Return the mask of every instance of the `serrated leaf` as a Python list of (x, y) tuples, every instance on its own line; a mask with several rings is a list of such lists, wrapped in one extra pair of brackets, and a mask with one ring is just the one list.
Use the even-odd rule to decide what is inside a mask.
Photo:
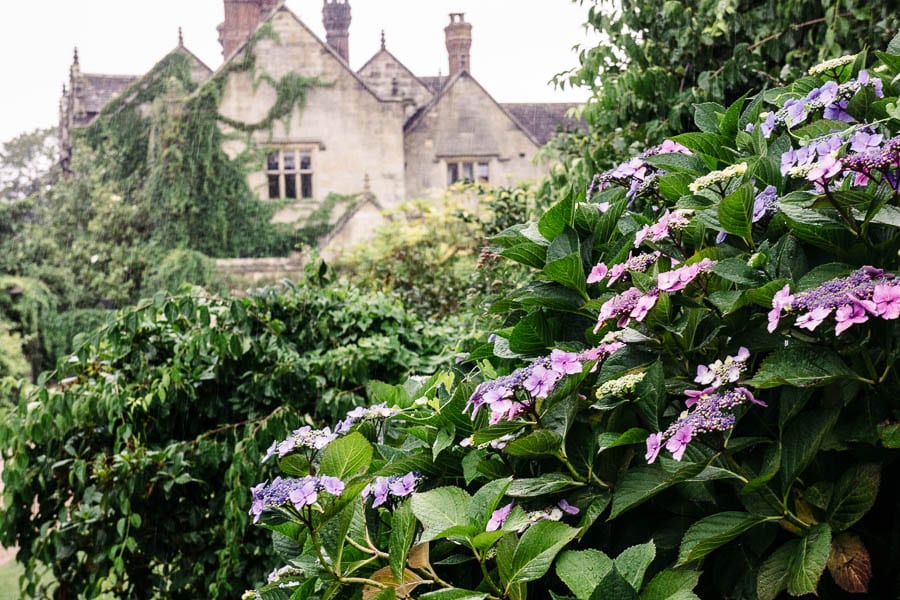
[(878, 429), (879, 437), (883, 446), (886, 448), (900, 448), (900, 423), (889, 423), (887, 424), (879, 425)]
[(432, 447), (432, 459), (436, 461), (440, 453), (450, 447), (453, 443), (455, 439), (455, 426), (451, 423), (449, 426), (441, 428), (438, 432), (434, 443)]
[(587, 600), (603, 579), (613, 569), (613, 560), (601, 551), (593, 549), (577, 551), (567, 551), (559, 555), (555, 567), (557, 576), (566, 584), (579, 600)]
[(373, 451), (371, 444), (358, 432), (354, 432), (330, 442), (323, 452), (318, 473), (335, 477), (343, 480), (348, 479), (367, 470), (371, 462)]
[(487, 483), (478, 490), (473, 496), (469, 510), (470, 521), (477, 524), (480, 529), (485, 528), (493, 512), (498, 506), (506, 492), (512, 480), (509, 476), (501, 479), (496, 479)]
[(656, 556), (656, 545), (651, 541), (646, 543), (629, 547), (622, 551), (614, 560), (616, 570), (628, 581), (635, 590), (640, 590), (646, 571)]
[(655, 465), (650, 465), (629, 469), (620, 479), (615, 488), (609, 520), (614, 519), (623, 513), (655, 496), (676, 483), (689, 479), (703, 471), (705, 464), (688, 463), (674, 474), (669, 474), (660, 467)]
[(796, 343), (770, 354), (761, 364), (755, 375), (747, 384), (759, 388), (770, 388), (785, 385), (800, 387), (820, 387), (839, 379), (855, 379), (855, 374), (836, 353), (821, 347)]
[(721, 200), (718, 206), (718, 216), (720, 224), (725, 231), (738, 236), (748, 241), (752, 235), (752, 219), (754, 200), (754, 192), (752, 184), (746, 183), (740, 186), (733, 192)]
[(484, 600), (489, 594), (456, 588), (448, 588), (427, 593), (419, 596), (419, 600)]
[(624, 432), (605, 432), (598, 435), (596, 444), (598, 453), (602, 452), (608, 449), (626, 445), (630, 445), (645, 442), (648, 434), (647, 430), (640, 428), (631, 428)]
[(858, 535), (848, 532), (844, 532), (833, 539), (827, 563), (828, 570), (837, 585), (842, 589), (850, 593), (863, 594), (869, 592), (868, 588), (872, 575), (872, 567), (870, 554)]
[(546, 573), (555, 557), (578, 533), (577, 529), (560, 522), (548, 521), (539, 521), (530, 527), (521, 537), (516, 547), (512, 560), (509, 583), (523, 583), (538, 579)]
[(589, 600), (639, 600), (637, 592), (631, 585), (616, 569), (615, 564), (610, 571), (604, 578), (591, 595)]
[(826, 524), (818, 524), (809, 529), (806, 534), (799, 542), (790, 560), (787, 583), (787, 589), (790, 594), (796, 596), (815, 593), (819, 579), (826, 566), (831, 546), (831, 528)]
[(881, 469), (879, 464), (869, 464), (856, 465), (843, 474), (835, 486), (825, 518), (835, 532), (840, 532), (850, 527), (865, 515), (872, 507), (876, 501), (880, 484)]
[(644, 588), (640, 596), (640, 600), (697, 600), (698, 598), (692, 591), (699, 581), (701, 572), (681, 569), (677, 570), (667, 569), (658, 573)]
[(743, 512), (729, 511), (708, 516), (694, 523), (684, 534), (679, 551), (678, 565), (683, 565), (694, 560), (701, 559), (717, 548), (732, 540), (753, 527), (769, 519)]
[(791, 558), (799, 545), (799, 540), (791, 540), (780, 547), (761, 563), (757, 576), (757, 582), (756, 589), (759, 600), (774, 600), (786, 588), (789, 575), (789, 567)]
[(507, 489), (506, 495), (515, 498), (537, 496), (557, 493), (584, 485), (565, 474), (550, 472), (535, 478), (528, 478), (516, 479), (512, 481)]
[(398, 582), (403, 583), (404, 571), (417, 526), (415, 517), (410, 507), (410, 501), (407, 500), (394, 510), (391, 522), (391, 531), (389, 541), (389, 562), (392, 573)]
[(410, 506), (413, 513), (423, 526), (424, 530), (421, 536), (421, 541), (429, 541), (442, 532), (456, 526), (468, 526), (470, 522), (468, 514), (472, 498), (463, 489), (448, 486), (434, 489), (427, 492), (413, 494), (410, 500)]
[(803, 471), (815, 456), (826, 437), (836, 422), (840, 413), (840, 409), (820, 409), (805, 412), (789, 424), (782, 436), (782, 452), (781, 479), (785, 488), (791, 484)]
[(543, 429), (532, 432), (525, 436), (512, 441), (506, 447), (504, 451), (509, 454), (515, 456), (531, 457), (557, 454), (563, 442), (563, 438), (555, 432)]

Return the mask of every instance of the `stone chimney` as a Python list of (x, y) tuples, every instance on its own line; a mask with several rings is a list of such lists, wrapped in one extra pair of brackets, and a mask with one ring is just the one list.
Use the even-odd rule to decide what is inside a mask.
[(323, 22), (326, 33), (326, 41), (329, 46), (349, 64), (349, 29), (351, 21), (351, 8), (348, 0), (324, 0), (323, 9)]
[(258, 26), (262, 20), (279, 2), (278, 0), (224, 0), (224, 7), (225, 21), (218, 26), (220, 44), (223, 49), (223, 55), (226, 59)]
[(449, 77), (453, 77), (463, 70), (470, 71), (470, 51), (472, 39), (472, 24), (464, 21), (464, 13), (450, 13), (450, 23), (445, 29), (446, 46), (449, 60)]

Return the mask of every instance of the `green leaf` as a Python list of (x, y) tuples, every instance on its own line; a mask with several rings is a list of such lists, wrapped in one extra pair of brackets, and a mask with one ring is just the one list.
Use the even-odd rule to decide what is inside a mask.
[(836, 353), (823, 347), (796, 343), (772, 353), (763, 361), (753, 378), (747, 384), (762, 389), (789, 385), (797, 387), (820, 387), (839, 379), (853, 379), (857, 377)]
[(636, 590), (631, 585), (617, 570), (614, 566), (594, 591), (589, 600), (638, 600), (639, 598)]
[(747, 265), (746, 261), (738, 258), (729, 258), (717, 262), (712, 269), (714, 273), (727, 280), (736, 283), (743, 288), (756, 288), (761, 286), (766, 283), (766, 277), (757, 270)]
[(787, 589), (789, 594), (796, 596), (807, 594), (815, 594), (818, 582), (826, 566), (831, 546), (831, 528), (826, 524), (819, 524), (812, 527), (800, 541), (791, 556), (787, 582)]
[(815, 456), (826, 437), (838, 420), (840, 410), (828, 408), (804, 412), (789, 424), (782, 437), (782, 452), (781, 479), (785, 488), (793, 482), (803, 471)]
[(545, 520), (535, 523), (521, 537), (516, 547), (511, 566), (509, 583), (523, 583), (541, 578), (548, 570), (553, 560), (563, 547), (577, 535), (578, 530), (563, 523)]
[(521, 354), (535, 354), (542, 353), (548, 346), (552, 345), (553, 335), (549, 324), (543, 314), (537, 312), (528, 315), (519, 321), (515, 326), (509, 338), (509, 347), (513, 352)]
[(875, 503), (879, 491), (881, 469), (878, 464), (862, 464), (854, 467), (844, 473), (837, 483), (831, 498), (825, 518), (835, 532), (840, 532), (850, 527), (865, 515)]
[(530, 478), (514, 479), (509, 486), (506, 493), (508, 497), (519, 498), (552, 494), (568, 490), (583, 485), (570, 477), (561, 473), (551, 472), (535, 478)]
[(449, 588), (430, 592), (417, 597), (421, 600), (484, 600), (489, 594), (456, 588)]
[(682, 569), (675, 570), (667, 569), (658, 573), (644, 588), (640, 596), (640, 600), (698, 600), (698, 598), (692, 591), (699, 581), (701, 572)]
[(587, 600), (606, 575), (613, 569), (613, 560), (602, 552), (594, 549), (588, 549), (579, 551), (567, 551), (561, 554), (556, 561), (555, 570), (557, 575), (569, 588), (579, 600)]
[(560, 435), (552, 431), (542, 429), (533, 432), (521, 438), (519, 438), (509, 443), (504, 450), (508, 454), (515, 456), (531, 457), (549, 455), (556, 455), (562, 445), (563, 439)]
[(370, 443), (358, 432), (353, 432), (330, 442), (323, 452), (320, 464), (319, 474), (333, 476), (345, 480), (366, 471), (371, 463), (373, 449)]
[(694, 123), (701, 132), (712, 133), (719, 133), (720, 120), (723, 116), (725, 111), (725, 107), (717, 103), (711, 102), (699, 103), (694, 105)]
[(546, 262), (547, 247), (529, 240), (524, 240), (519, 243), (503, 250), (500, 254), (504, 257), (527, 266), (542, 270)]
[(644, 371), (644, 377), (635, 387), (638, 407), (651, 426), (655, 429), (659, 429), (660, 418), (665, 410), (666, 404), (665, 375), (661, 361), (655, 361)]
[(615, 568), (631, 585), (636, 590), (640, 589), (646, 571), (656, 556), (656, 547), (652, 540), (646, 543), (629, 547), (622, 551), (615, 559)]
[(642, 466), (630, 469), (621, 477), (615, 488), (609, 520), (614, 519), (628, 510), (648, 500), (678, 482), (687, 480), (703, 471), (705, 465), (701, 463), (687, 463), (675, 473), (671, 475), (657, 465)]
[(878, 430), (882, 445), (886, 448), (900, 448), (900, 423), (890, 423), (888, 424), (879, 425)]
[(823, 211), (806, 208), (793, 203), (781, 202), (779, 208), (793, 234), (798, 238), (820, 248), (840, 254), (853, 245), (853, 238), (848, 225), (837, 217), (836, 211)]
[(279, 467), (282, 472), (290, 476), (297, 477), (302, 477), (310, 474), (310, 469), (309, 462), (305, 455), (301, 454), (291, 454), (278, 461)]
[(597, 452), (599, 453), (612, 448), (645, 442), (648, 434), (647, 430), (640, 428), (631, 428), (626, 431), (621, 433), (617, 432), (606, 432), (602, 433), (597, 436)]
[(453, 443), (455, 439), (455, 426), (451, 423), (448, 427), (444, 427), (439, 430), (432, 448), (432, 459), (436, 460), (440, 453), (450, 447)]
[(483, 530), (486, 526), (493, 512), (498, 506), (511, 482), (513, 478), (507, 477), (500, 479), (496, 479), (487, 483), (483, 486), (474, 494), (469, 510), (470, 522), (477, 524), (479, 528)]
[(413, 494), (410, 501), (410, 506), (413, 513), (422, 524), (424, 528), (420, 541), (428, 541), (433, 539), (441, 533), (453, 527), (470, 525), (469, 510), (472, 499), (465, 491), (459, 488), (450, 486), (433, 489), (427, 492)]
[(679, 551), (678, 564), (680, 566), (692, 561), (701, 559), (717, 548), (732, 540), (753, 527), (767, 520), (767, 518), (742, 512), (730, 511), (710, 515), (694, 523), (686, 532), (682, 539)]
[(567, 227), (552, 240), (547, 252), (547, 262), (542, 272), (550, 279), (570, 289), (577, 291), (585, 300), (589, 299), (586, 292), (586, 278), (581, 257), (579, 235), (572, 229)]
[(730, 164), (733, 157), (728, 148), (731, 144), (731, 140), (724, 136), (711, 133), (685, 133), (671, 138), (672, 140), (685, 146), (701, 156), (708, 159), (707, 162), (710, 168), (715, 168), (718, 161)]
[(671, 173), (678, 173), (698, 176), (707, 172), (706, 166), (702, 160), (697, 157), (679, 153), (664, 153), (644, 158), (646, 162)]
[(545, 212), (538, 222), (538, 228), (541, 235), (548, 240), (552, 240), (563, 232), (566, 228), (574, 226), (575, 206), (575, 200), (573, 196), (573, 192), (569, 192), (558, 202)]
[(748, 240), (752, 237), (752, 219), (754, 200), (754, 190), (752, 184), (744, 183), (733, 192), (721, 200), (718, 207), (718, 216), (720, 224), (726, 232), (739, 236), (743, 239)]
[(759, 600), (774, 600), (786, 588), (789, 575), (789, 568), (791, 559), (800, 543), (799, 540), (791, 540), (779, 548), (763, 561), (758, 571), (756, 589)]
[(410, 501), (407, 500), (394, 510), (391, 522), (391, 531), (389, 541), (389, 562), (392, 573), (398, 582), (402, 583), (407, 559), (416, 531), (416, 519), (410, 507)]

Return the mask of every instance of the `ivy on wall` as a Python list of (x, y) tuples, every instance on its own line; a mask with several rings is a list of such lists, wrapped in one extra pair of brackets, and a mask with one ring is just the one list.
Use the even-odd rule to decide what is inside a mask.
[[(331, 85), (319, 79), (289, 73), (278, 79), (258, 69), (254, 49), (262, 38), (281, 42), (268, 22), (250, 38), (242, 55), (233, 60), (200, 85), (191, 80), (192, 58), (179, 49), (169, 54), (124, 95), (108, 104), (94, 123), (79, 137), (79, 151), (93, 153), (102, 178), (117, 187), (130, 202), (146, 206), (150, 219), (149, 240), (166, 248), (185, 247), (213, 256), (286, 256), (299, 242), (309, 242), (305, 226), (302, 234), (291, 225), (269, 223), (279, 204), (262, 203), (247, 183), (247, 175), (259, 169), (265, 153), (254, 144), (253, 133), (272, 129), (279, 120), (286, 123), (295, 109), (304, 110), (309, 88)], [(276, 90), (276, 99), (263, 119), (251, 124), (220, 115), (219, 110), (230, 74), (250, 71), (255, 87), (265, 82)], [(246, 150), (232, 158), (223, 150), (223, 143), (233, 138), (243, 143)], [(322, 230), (321, 223), (315, 222), (315, 230)]]

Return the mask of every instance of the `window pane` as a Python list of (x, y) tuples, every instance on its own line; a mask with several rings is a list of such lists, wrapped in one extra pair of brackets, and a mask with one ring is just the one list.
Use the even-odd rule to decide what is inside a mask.
[(478, 174), (478, 181), (483, 182), (489, 182), (489, 163), (485, 162), (479, 162), (478, 165), (477, 176)]
[(447, 168), (448, 186), (454, 183), (459, 180), (458, 166), (456, 163), (447, 163)]
[(307, 152), (300, 152), (300, 170), (311, 170), (311, 154)]
[(279, 156), (278, 152), (272, 152), (267, 155), (267, 169), (271, 171), (277, 171), (279, 168)]
[(296, 169), (295, 162), (295, 151), (284, 151), (284, 171), (293, 171)]
[(268, 175), (268, 181), (269, 199), (277, 199), (281, 198), (280, 191), (279, 179), (279, 175)]
[(293, 199), (297, 199), (296, 179), (296, 175), (285, 175), (285, 198)]
[(464, 162), (466, 163), (462, 163), (462, 177), (469, 181), (474, 181), (473, 163), (469, 162)]
[(313, 198), (312, 181), (312, 174), (305, 173), (300, 175), (301, 181), (301, 198)]

